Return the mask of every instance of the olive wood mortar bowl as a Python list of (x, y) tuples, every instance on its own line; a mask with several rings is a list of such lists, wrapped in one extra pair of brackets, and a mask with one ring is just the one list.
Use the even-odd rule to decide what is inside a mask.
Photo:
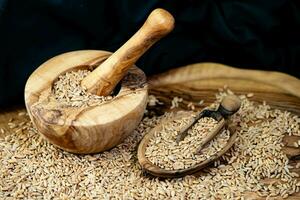
[[(139, 58), (145, 52), (156, 42), (170, 32), (174, 26), (174, 17), (164, 9), (155, 9), (149, 16), (141, 28), (124, 44), (114, 53), (103, 51), (89, 50), (69, 52), (55, 57), (42, 64), (29, 78), (25, 87), (25, 102), (27, 110), (31, 119), (38, 131), (44, 137), (53, 144), (67, 151), (75, 153), (95, 153), (107, 150), (122, 142), (137, 126), (141, 120), (144, 113), (147, 102), (147, 88), (146, 77), (142, 70), (133, 65)], [(74, 71), (81, 69), (89, 69), (93, 71), (81, 81), (81, 85), (87, 92), (101, 96), (109, 95), (113, 92), (117, 93), (116, 86), (119, 82), (121, 88), (117, 95), (110, 100), (99, 105), (86, 107), (67, 107), (60, 104), (57, 100), (53, 102), (52, 89), (52, 85), (59, 76), (69, 71)]]
[(135, 66), (131, 68), (121, 82), (121, 88), (118, 94), (112, 100), (93, 107), (72, 107), (62, 108), (57, 104), (53, 104), (49, 99), (52, 91), (52, 83), (56, 80), (58, 76), (72, 70), (92, 68), (98, 65), (110, 56), (110, 52), (91, 50), (76, 51), (63, 54), (55, 57), (42, 64), (30, 77), (27, 82), (25, 89), (25, 98), (27, 110), (32, 121), (40, 133), (50, 142), (67, 151), (77, 153), (91, 153), (103, 151), (111, 148), (120, 142), (132, 132), (139, 123), (143, 115), (147, 101), (147, 88), (146, 77), (142, 70)]

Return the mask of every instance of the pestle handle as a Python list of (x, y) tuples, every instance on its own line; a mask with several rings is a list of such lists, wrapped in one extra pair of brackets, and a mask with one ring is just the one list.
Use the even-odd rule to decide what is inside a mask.
[(81, 83), (82, 87), (86, 88), (88, 92), (103, 96), (108, 95), (111, 93), (117, 84), (124, 76), (129, 68), (150, 48), (153, 44), (166, 35), (174, 28), (174, 19), (172, 15), (167, 11), (163, 9), (158, 8), (151, 12), (147, 19), (141, 28), (122, 46), (105, 61), (95, 69), (88, 76), (83, 79)]

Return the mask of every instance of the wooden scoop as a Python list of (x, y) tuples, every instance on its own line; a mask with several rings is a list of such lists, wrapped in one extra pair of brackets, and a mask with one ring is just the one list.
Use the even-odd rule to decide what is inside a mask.
[(214, 129), (209, 132), (207, 136), (202, 140), (200, 145), (196, 152), (199, 153), (205, 145), (209, 142), (219, 133), (224, 129), (226, 124), (231, 135), (230, 138), (225, 146), (219, 151), (215, 154), (204, 161), (197, 164), (189, 168), (176, 170), (168, 170), (161, 168), (149, 161), (145, 155), (146, 149), (152, 137), (155, 137), (155, 133), (163, 129), (164, 124), (186, 117), (188, 117), (187, 113), (183, 113), (181, 112), (177, 113), (175, 117), (161, 122), (158, 126), (154, 127), (149, 133), (144, 136), (139, 145), (138, 150), (138, 159), (140, 164), (146, 171), (155, 176), (162, 177), (180, 177), (198, 172), (199, 171), (220, 157), (227, 152), (234, 143), (236, 139), (237, 135), (233, 127), (227, 124), (228, 117), (238, 111), (241, 105), (241, 101), (237, 96), (233, 95), (227, 95), (222, 101), (219, 107), (216, 111), (205, 109), (200, 112), (193, 120), (180, 131), (176, 140), (178, 142), (184, 139), (187, 134), (188, 129), (190, 129), (200, 118), (207, 117), (211, 117), (218, 121), (218, 123)]
[[(136, 127), (139, 123), (143, 115), (147, 101), (147, 86), (145, 74), (138, 68), (134, 64), (140, 56), (156, 42), (171, 31), (174, 26), (174, 19), (171, 14), (162, 9), (156, 9), (149, 16), (144, 24), (137, 33), (130, 38), (124, 45), (113, 54), (103, 51), (98, 51), (90, 50), (70, 52), (55, 57), (42, 64), (29, 78), (25, 87), (25, 101), (27, 110), (32, 121), (40, 133), (53, 144), (65, 150), (76, 153), (94, 153), (103, 151), (112, 148), (124, 140)], [(59, 102), (51, 102), (52, 88), (53, 83), (58, 77), (66, 72), (80, 69), (93, 69), (93, 72), (83, 79), (81, 85), (86, 88), (89, 92), (100, 95), (110, 95), (119, 81), (121, 88), (117, 95), (111, 100), (100, 105), (85, 108), (81, 107), (62, 107)]]

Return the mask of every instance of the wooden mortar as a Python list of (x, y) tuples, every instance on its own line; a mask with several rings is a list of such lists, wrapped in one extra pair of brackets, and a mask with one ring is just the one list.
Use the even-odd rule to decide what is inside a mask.
[[(53, 144), (67, 151), (75, 153), (94, 153), (103, 151), (111, 148), (122, 142), (136, 127), (139, 123), (143, 116), (147, 101), (147, 88), (146, 77), (142, 70), (133, 65), (143, 53), (147, 51), (152, 45), (171, 31), (174, 26), (174, 19), (171, 14), (162, 9), (156, 9), (151, 13), (142, 27), (120, 48), (114, 53), (103, 51), (91, 50), (75, 51), (59, 55), (47, 61), (32, 73), (27, 82), (25, 88), (25, 102), (27, 110), (32, 121), (41, 135)], [(117, 84), (121, 82), (121, 88), (119, 92), (112, 100), (96, 106), (91, 106), (86, 108), (80, 107), (62, 107), (58, 101), (54, 102), (50, 99), (52, 92), (52, 86), (58, 76), (67, 72), (80, 69), (92, 69), (93, 71), (81, 81), (82, 86), (92, 93), (103, 96), (111, 94)]]

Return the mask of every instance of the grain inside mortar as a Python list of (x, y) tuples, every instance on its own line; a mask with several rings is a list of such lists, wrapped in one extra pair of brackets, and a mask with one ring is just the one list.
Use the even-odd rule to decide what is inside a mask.
[(203, 142), (203, 139), (207, 136), (210, 131), (215, 128), (218, 122), (212, 118), (205, 117), (200, 119), (197, 123), (188, 130), (187, 135), (183, 140), (177, 143), (176, 139), (178, 135), (180, 130), (184, 129), (189, 123), (195, 115), (193, 115), (193, 112), (190, 112), (190, 117), (186, 117), (181, 119), (173, 120), (162, 126), (162, 130), (155, 133), (148, 144), (146, 148), (145, 155), (152, 163), (162, 168), (167, 170), (171, 170), (186, 169), (194, 166), (204, 161), (214, 155), (219, 151), (225, 147), (230, 137), (230, 134), (228, 130), (224, 130), (219, 134), (210, 142), (198, 153), (199, 148)]
[[(218, 161), (215, 168), (208, 168), (200, 177), (188, 176), (182, 178), (162, 180), (145, 175), (138, 164), (136, 156), (136, 147), (144, 134), (148, 132), (166, 116), (147, 118), (146, 116), (136, 130), (123, 143), (112, 149), (101, 154), (85, 155), (74, 155), (58, 149), (43, 139), (35, 130), (27, 117), (23, 116), (21, 121), (10, 121), (11, 134), (0, 139), (0, 199), (114, 199), (242, 199), (246, 191), (252, 191), (264, 197), (278, 196), (287, 197), (295, 192), (299, 192), (300, 184), (297, 180), (298, 174), (294, 173), (287, 157), (282, 151), (282, 139), (285, 134), (300, 136), (300, 118), (286, 111), (272, 109), (266, 104), (256, 104), (250, 101), (243, 94), (242, 99), (242, 106), (239, 112), (232, 116), (233, 123), (237, 124), (238, 140), (222, 159), (228, 162)], [(226, 93), (222, 92), (217, 95), (218, 103)], [(262, 182), (266, 178), (275, 178), (268, 182)]]
[(100, 96), (92, 94), (87, 92), (86, 89), (81, 87), (81, 81), (92, 71), (86, 70), (78, 70), (76, 71), (71, 71), (64, 74), (60, 75), (53, 85), (52, 93), (55, 100), (58, 101), (61, 106), (81, 107), (85, 107), (99, 105), (112, 99), (114, 97), (110, 96)]

